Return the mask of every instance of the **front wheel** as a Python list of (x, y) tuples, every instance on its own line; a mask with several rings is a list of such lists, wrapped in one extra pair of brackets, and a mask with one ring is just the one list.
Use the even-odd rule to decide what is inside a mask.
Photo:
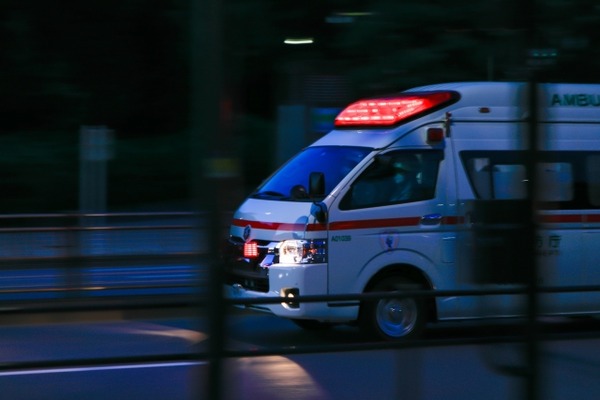
[(393, 341), (416, 338), (421, 334), (427, 319), (423, 298), (416, 296), (402, 296), (402, 291), (418, 290), (423, 289), (420, 285), (406, 278), (400, 277), (388, 277), (373, 286), (370, 292), (398, 292), (398, 297), (367, 300), (362, 303), (359, 322), (362, 330), (370, 337)]

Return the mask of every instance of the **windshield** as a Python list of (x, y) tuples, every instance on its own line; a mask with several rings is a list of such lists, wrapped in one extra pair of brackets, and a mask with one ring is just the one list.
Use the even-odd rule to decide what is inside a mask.
[[(301, 152), (284, 165), (258, 188), (256, 192), (251, 195), (252, 198), (295, 201), (310, 201), (321, 200), (336, 187), (339, 183), (372, 149), (361, 147), (322, 146), (324, 147), (310, 147)], [(308, 193), (310, 176), (315, 173), (322, 174), (324, 181), (324, 191), (322, 195), (315, 196)]]

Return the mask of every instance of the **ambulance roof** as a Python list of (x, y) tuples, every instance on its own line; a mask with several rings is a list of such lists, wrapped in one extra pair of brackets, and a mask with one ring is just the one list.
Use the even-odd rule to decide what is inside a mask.
[[(520, 120), (528, 117), (528, 84), (524, 82), (456, 82), (416, 87), (405, 92), (418, 92), (451, 90), (459, 93), (461, 98), (457, 103), (448, 107), (454, 119), (495, 120)], [(600, 84), (543, 83), (537, 85), (538, 120), (542, 122), (600, 122)], [(481, 112), (483, 108), (488, 108), (489, 112)]]
[[(455, 82), (416, 87), (403, 92), (402, 94), (451, 91), (459, 94), (459, 100), (445, 107), (416, 119), (390, 127), (382, 127), (338, 128), (317, 141), (314, 145), (342, 145), (365, 146), (376, 148), (386, 147), (419, 126), (431, 123), (442, 123), (449, 114), (453, 121), (480, 121), (509, 122), (526, 121), (529, 115), (528, 109), (529, 85), (525, 82)], [(600, 122), (600, 84), (544, 83), (537, 86), (538, 121), (547, 123), (560, 122)], [(386, 100), (394, 96), (385, 96)]]

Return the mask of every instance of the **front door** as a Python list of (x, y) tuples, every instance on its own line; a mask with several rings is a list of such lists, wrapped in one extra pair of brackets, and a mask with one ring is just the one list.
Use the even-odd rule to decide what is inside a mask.
[(444, 189), (446, 178), (441, 172), (445, 162), (442, 150), (390, 150), (376, 157), (343, 192), (338, 200), (331, 205), (329, 224), (329, 294), (360, 293), (367, 279), (379, 269), (394, 264), (410, 264), (425, 268), (433, 268), (440, 263), (443, 256), (440, 233), (443, 229), (446, 206)]

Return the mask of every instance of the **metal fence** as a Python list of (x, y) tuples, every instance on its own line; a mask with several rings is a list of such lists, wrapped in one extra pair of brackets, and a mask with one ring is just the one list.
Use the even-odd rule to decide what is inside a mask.
[[(114, 365), (151, 362), (208, 361), (211, 367), (208, 391), (210, 398), (221, 399), (220, 378), (223, 372), (222, 360), (240, 357), (321, 353), (445, 346), (480, 345), (494, 343), (523, 343), (532, 355), (524, 365), (502, 372), (519, 376), (535, 388), (538, 384), (535, 378), (537, 363), (535, 352), (537, 344), (545, 340), (562, 340), (580, 337), (599, 337), (598, 332), (564, 333), (547, 331), (534, 314), (521, 321), (523, 325), (511, 334), (494, 334), (473, 338), (441, 338), (395, 342), (371, 342), (267, 348), (247, 350), (228, 349), (223, 339), (228, 333), (224, 321), (230, 306), (277, 302), (281, 299), (228, 300), (214, 297), (218, 290), (210, 290), (214, 283), (209, 281), (211, 265), (219, 267), (215, 260), (209, 258), (210, 250), (205, 247), (207, 231), (202, 213), (143, 213), (64, 215), (11, 215), (0, 217), (0, 303), (0, 316), (84, 311), (89, 312), (105, 310), (187, 310), (188, 315), (202, 315), (209, 320), (210, 335), (221, 339), (209, 341), (209, 346), (194, 352), (140, 356), (111, 357), (87, 359), (80, 358), (0, 364), (0, 371), (28, 370), (38, 368), (74, 367), (88, 365)], [(505, 294), (530, 295), (529, 288), (524, 286), (508, 290), (450, 291), (412, 291), (405, 294), (417, 296), (475, 296)], [(361, 295), (307, 296), (295, 298), (296, 302), (321, 302), (335, 300), (364, 300), (395, 296), (389, 293), (369, 293)], [(599, 285), (585, 287), (537, 288), (535, 295), (559, 291), (600, 291)]]

